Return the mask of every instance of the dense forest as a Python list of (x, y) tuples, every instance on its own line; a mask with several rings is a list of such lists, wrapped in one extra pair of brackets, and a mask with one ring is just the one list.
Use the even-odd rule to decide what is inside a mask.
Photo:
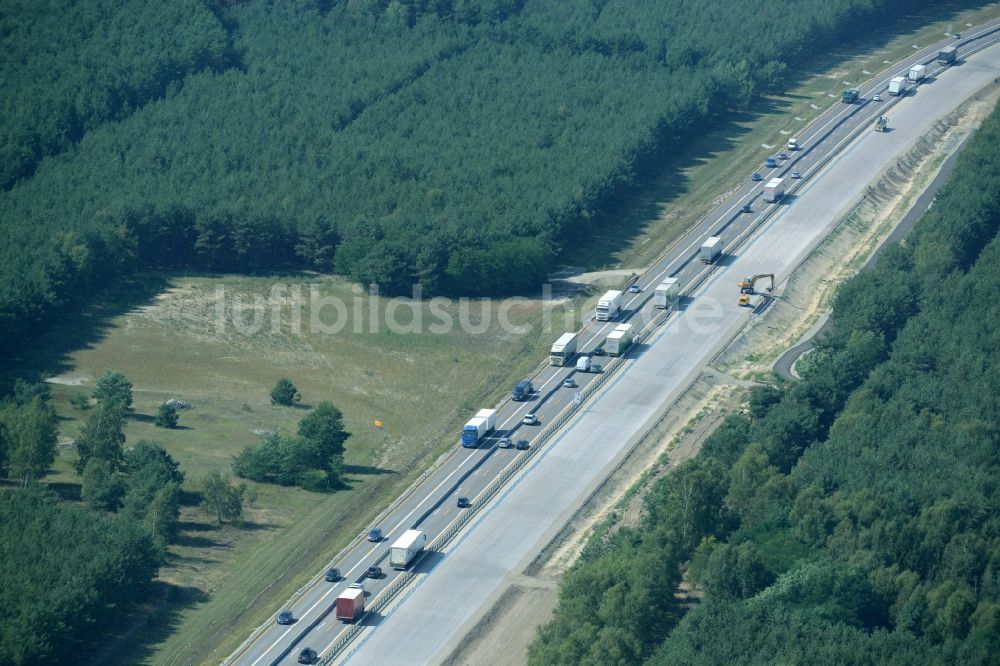
[(405, 292), (418, 281), (426, 293), (486, 294), (523, 292), (539, 285), (566, 242), (586, 233), (650, 165), (724, 112), (748, 108), (759, 94), (781, 86), (788, 61), (804, 62), (873, 22), (911, 5), (903, 0), (806, 0), (791, 13), (783, 3), (610, 0), (369, 0), (296, 2), (197, 0), (164, 3), (55, 1), (5, 3), (0, 13), (0, 71), (14, 94), (4, 97), (0, 142), (0, 349), (10, 350), (32, 330), (116, 279), (142, 268), (189, 268), (226, 271), (313, 268), (383, 285), (383, 292)]
[[(590, 540), (580, 561), (564, 576), (555, 618), (541, 629), (529, 652), (531, 664), (918, 663), (994, 664), (1000, 651), (1000, 417), (1000, 299), (1000, 110), (995, 111), (967, 146), (949, 183), (903, 243), (889, 248), (873, 268), (854, 277), (838, 291), (833, 308), (833, 333), (802, 365), (803, 380), (790, 386), (759, 388), (751, 396), (748, 415), (733, 415), (707, 440), (700, 454), (655, 483), (646, 497), (640, 525), (610, 530)], [(691, 609), (674, 595), (683, 580), (702, 593)]]

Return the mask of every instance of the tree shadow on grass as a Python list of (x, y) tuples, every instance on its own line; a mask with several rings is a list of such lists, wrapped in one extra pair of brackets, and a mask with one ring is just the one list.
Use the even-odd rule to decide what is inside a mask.
[[(120, 621), (109, 627), (110, 631), (95, 636), (91, 649), (86, 649), (81, 653), (93, 655), (89, 662), (81, 658), (81, 663), (100, 664), (119, 664), (150, 663), (155, 653), (155, 648), (171, 636), (182, 622), (184, 612), (209, 600), (209, 595), (194, 587), (173, 585), (162, 581), (154, 581), (152, 592), (146, 600), (124, 616)], [(195, 655), (174, 655), (181, 662), (188, 663), (194, 660)]]
[[(69, 354), (82, 349), (92, 349), (104, 339), (111, 329), (115, 318), (142, 306), (154, 304), (157, 295), (170, 286), (170, 277), (160, 274), (143, 274), (124, 279), (93, 297), (89, 302), (42, 327), (18, 348), (5, 350), (5, 369), (0, 375), (0, 390), (8, 390), (17, 376), (33, 381), (60, 375), (73, 369)], [(80, 389), (86, 392), (86, 387)]]
[(82, 494), (82, 484), (78, 482), (52, 482), (47, 484), (48, 488), (58, 494), (61, 499), (70, 502), (77, 502), (81, 500)]
[(353, 465), (349, 464), (343, 466), (343, 471), (345, 475), (349, 474), (366, 475), (380, 475), (399, 474), (394, 470), (372, 466), (360, 465)]

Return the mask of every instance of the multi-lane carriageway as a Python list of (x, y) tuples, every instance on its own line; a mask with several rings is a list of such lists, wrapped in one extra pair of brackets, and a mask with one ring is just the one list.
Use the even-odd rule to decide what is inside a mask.
[[(340, 568), (345, 578), (339, 584), (326, 583), (319, 574), (288, 603), (298, 622), (287, 627), (268, 622), (249, 639), (226, 663), (260, 666), (264, 664), (294, 663), (299, 649), (307, 645), (329, 658), (328, 649), (348, 627), (334, 620), (329, 612), (337, 595), (350, 583), (362, 579), (369, 564), (381, 564), (388, 576), (378, 581), (364, 580), (371, 601), (399, 575), (385, 564), (389, 545), (405, 530), (415, 526), (427, 532), (429, 541), (449, 527), (465, 509), (457, 509), (455, 499), (461, 495), (474, 498), (523, 451), (495, 448), (499, 437), (505, 435), (534, 442), (547, 423), (571, 408), (575, 394), (597, 378), (595, 374), (576, 373), (570, 368), (545, 367), (533, 378), (537, 393), (524, 403), (505, 402), (500, 408), (496, 432), (477, 449), (457, 448), (448, 460), (412, 487), (379, 520), (386, 539), (376, 545), (360, 538), (331, 564)], [(583, 354), (597, 346), (617, 323), (628, 320), (638, 331), (661, 312), (652, 308), (652, 289), (667, 276), (677, 277), (683, 287), (701, 279), (707, 268), (696, 259), (697, 249), (707, 236), (721, 235), (728, 252), (744, 232), (777, 209), (762, 202), (762, 186), (772, 175), (788, 176), (794, 169), (802, 174), (802, 180), (792, 182), (789, 199), (794, 201), (796, 189), (823, 168), (829, 158), (861, 128), (867, 129), (875, 117), (885, 112), (893, 102), (886, 92), (887, 80), (918, 62), (928, 63), (931, 78), (938, 66), (932, 62), (941, 45), (957, 43), (961, 54), (996, 40), (1000, 22), (992, 22), (966, 32), (963, 39), (939, 43), (915, 53), (911, 59), (883, 73), (863, 89), (860, 104), (837, 104), (795, 136), (802, 147), (774, 169), (760, 169), (765, 182), (748, 181), (662, 257), (637, 283), (644, 289), (640, 294), (625, 294), (622, 316), (615, 322), (591, 322), (581, 331), (579, 349)], [(415, 566), (429, 575), (434, 567), (434, 553), (427, 553)], [(521, 425), (521, 418), (529, 411), (537, 413), (542, 422), (536, 426)], [(561, 388), (563, 378), (573, 375), (581, 388)], [(739, 212), (745, 203), (751, 203), (755, 213), (749, 214)], [(736, 290), (734, 285), (732, 301), (721, 306), (735, 308)], [(871, 96), (881, 92), (884, 102), (872, 102)], [(960, 67), (948, 76), (961, 76)]]

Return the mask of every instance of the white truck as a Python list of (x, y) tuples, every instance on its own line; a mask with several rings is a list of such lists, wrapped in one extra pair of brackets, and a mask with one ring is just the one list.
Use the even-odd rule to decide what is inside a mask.
[(785, 188), (784, 179), (776, 177), (771, 179), (765, 186), (763, 200), (768, 203), (776, 203), (784, 196)]
[(577, 333), (568, 332), (563, 334), (552, 346), (550, 353), (550, 364), (554, 366), (565, 366), (572, 358), (576, 354), (577, 346)]
[(605, 343), (605, 349), (610, 356), (619, 356), (625, 353), (631, 344), (633, 339), (633, 328), (631, 324), (621, 324), (614, 329), (607, 337)]
[(907, 78), (903, 76), (895, 76), (889, 82), (888, 91), (890, 95), (897, 96), (902, 96), (906, 95), (909, 86), (909, 82)]
[(925, 78), (927, 70), (926, 65), (920, 64), (916, 64), (909, 70), (908, 77), (910, 82), (915, 83), (919, 82)]
[(582, 356), (577, 359), (576, 366), (576, 370), (579, 372), (590, 372), (592, 368), (591, 356)]
[(597, 321), (610, 321), (615, 319), (620, 310), (622, 296), (622, 292), (613, 290), (605, 293), (598, 302), (596, 310)]
[(718, 236), (714, 236), (707, 239), (699, 249), (699, 258), (703, 263), (712, 264), (721, 255), (722, 247), (722, 239)]
[(790, 138), (787, 143), (787, 149), (790, 151), (794, 151), (800, 148), (797, 138)]
[(654, 289), (654, 307), (662, 309), (668, 308), (679, 295), (680, 289), (678, 278), (666, 278)]
[(462, 446), (466, 448), (472, 448), (477, 446), (480, 441), (495, 429), (496, 419), (496, 409), (482, 409), (477, 412), (476, 416), (469, 420), (463, 428), (461, 438)]
[(405, 532), (391, 545), (389, 555), (389, 563), (394, 569), (405, 570), (409, 565), (415, 556), (419, 554), (424, 549), (426, 541), (426, 535), (422, 530), (410, 529)]

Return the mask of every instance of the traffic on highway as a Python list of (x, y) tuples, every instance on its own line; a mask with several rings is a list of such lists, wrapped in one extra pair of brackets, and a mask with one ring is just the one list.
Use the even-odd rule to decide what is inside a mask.
[[(511, 389), (511, 396), (500, 404), (471, 413), (450, 457), (407, 490), (366, 532), (290, 600), (275, 617), (251, 636), (225, 663), (255, 666), (284, 663), (324, 663), (335, 655), (337, 643), (352, 624), (377, 625), (379, 618), (367, 609), (403, 572), (430, 575), (440, 557), (426, 547), (464, 513), (479, 509), (479, 495), (520, 456), (531, 456), (545, 427), (578, 407), (589, 386), (599, 380), (613, 357), (642, 353), (644, 342), (630, 342), (652, 322), (662, 323), (665, 314), (692, 306), (691, 292), (717, 264), (721, 266), (758, 225), (782, 206), (808, 205), (796, 200), (796, 191), (860, 133), (891, 128), (891, 105), (950, 67), (973, 49), (995, 42), (1000, 21), (966, 31), (962, 39), (950, 39), (918, 51), (908, 62), (899, 64), (848, 96), (805, 128), (762, 155), (761, 166), (730, 196), (662, 255), (651, 270), (626, 284), (623, 290), (605, 294), (580, 331), (553, 334), (552, 358), (531, 377)], [(739, 308), (741, 295), (755, 296), (753, 285), (745, 294), (734, 285), (733, 302), (721, 306)], [(957, 58), (949, 62), (939, 54), (955, 45)], [(908, 80), (914, 65), (925, 66), (918, 80)], [(744, 304), (766, 307), (767, 294), (758, 294), (759, 300)], [(900, 71), (907, 77), (908, 90), (897, 82)], [(341, 609), (338, 596), (353, 599)], [(881, 139), (892, 141), (891, 133), (882, 133)]]

